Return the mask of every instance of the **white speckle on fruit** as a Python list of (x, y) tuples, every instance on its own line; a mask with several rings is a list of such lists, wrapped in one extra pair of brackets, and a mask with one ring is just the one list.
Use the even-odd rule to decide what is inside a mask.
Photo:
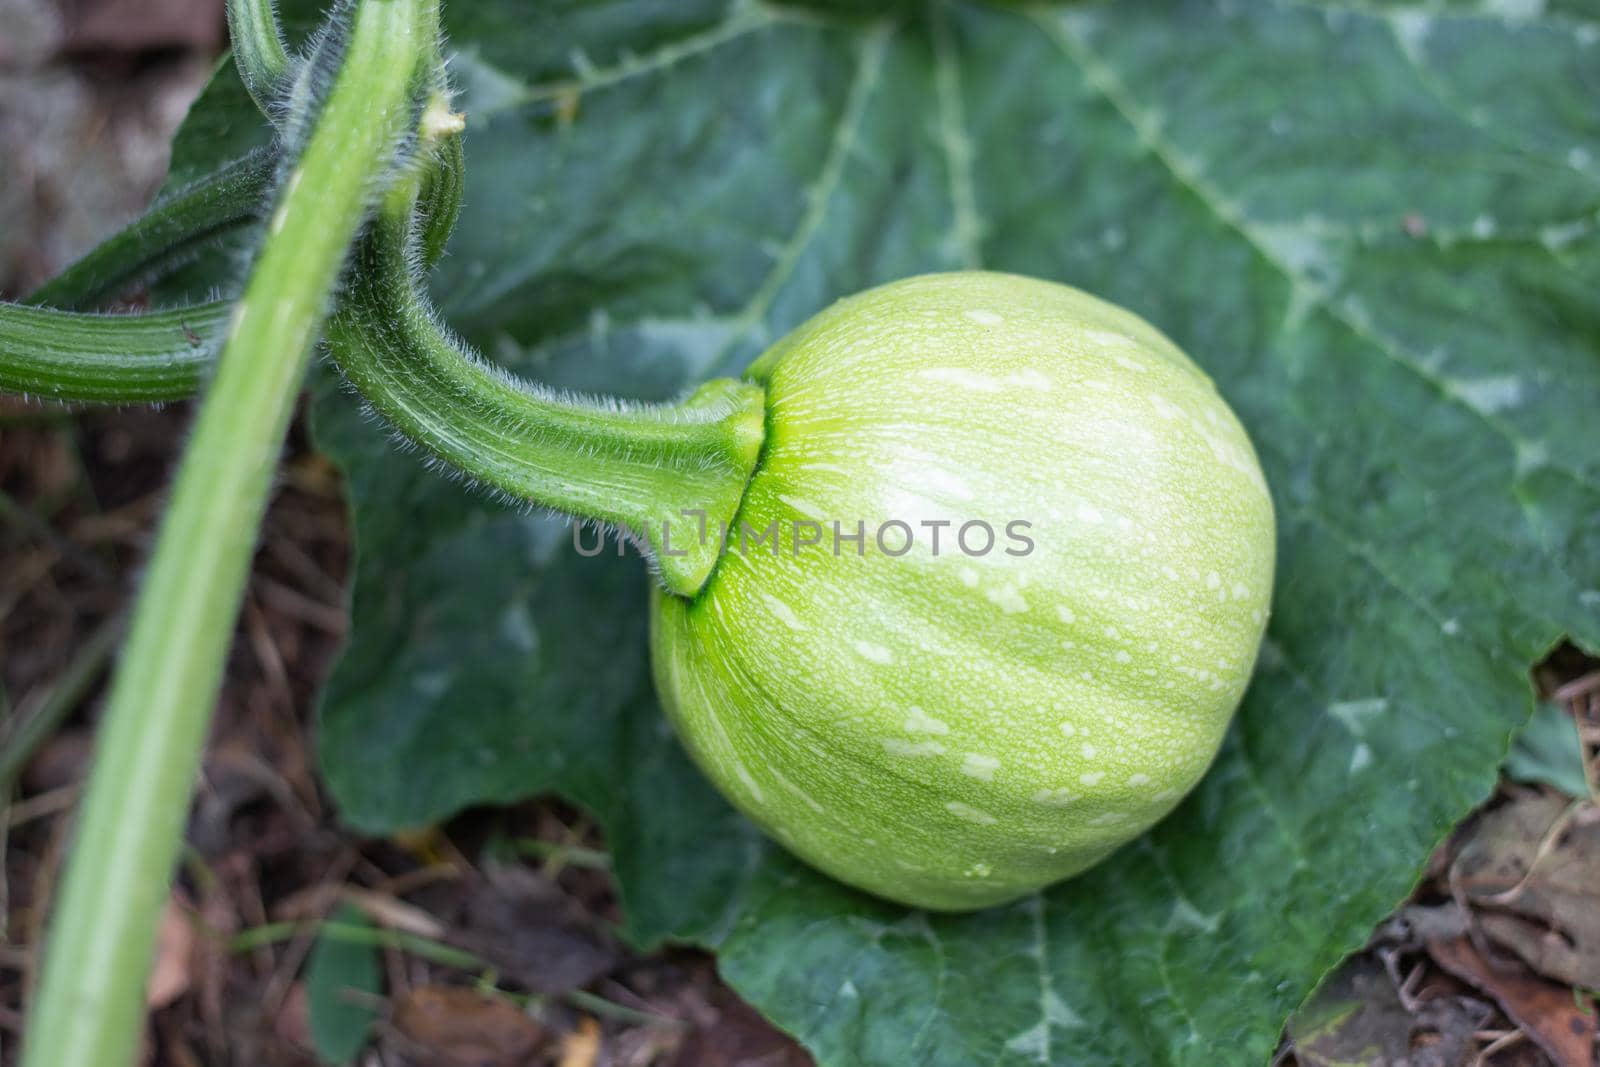
[(1181, 418), (1184, 413), (1180, 407), (1158, 394), (1152, 393), (1148, 398), (1158, 417), (1169, 421)]
[(1063, 721), (1059, 723), (1059, 729), (1064, 736), (1069, 738), (1074, 736), (1077, 732), (1074, 724), (1068, 721)]
[(1149, 776), (1143, 773), (1139, 773), (1131, 776), (1127, 779), (1126, 784), (1131, 787), (1140, 787), (1148, 784), (1152, 781)]
[(736, 775), (757, 802), (764, 802), (764, 794), (744, 764), (736, 760), (735, 765)]
[(963, 312), (965, 318), (984, 326), (997, 326), (1003, 324), (1004, 317), (992, 311), (980, 309), (973, 309)]
[(1087, 523), (1098, 523), (1104, 520), (1101, 512), (1090, 504), (1080, 504), (1077, 509), (1077, 517), (1081, 520)]
[(854, 644), (855, 649), (862, 658), (874, 663), (882, 665), (890, 665), (894, 663), (893, 653), (886, 647), (864, 640), (856, 640)]
[(1123, 334), (1109, 331), (1092, 329), (1084, 331), (1083, 337), (1102, 347), (1114, 350), (1118, 349), (1139, 351), (1141, 347), (1137, 341)]
[(919, 377), (978, 392), (991, 393), (1001, 391), (1004, 387), (1002, 382), (992, 377), (960, 368), (941, 367), (923, 369), (917, 372)]
[(1003, 379), (1006, 383), (1020, 388), (1034, 391), (1047, 392), (1051, 390), (1053, 386), (1051, 379), (1041, 372), (1033, 368), (1029, 368), (1012, 374)]
[(944, 804), (947, 811), (961, 819), (981, 825), (994, 825), (999, 821), (992, 815), (972, 806), (959, 801), (951, 801)]
[[(804, 498), (790, 494), (780, 494), (776, 497), (804, 516), (825, 525), (830, 521), (829, 514), (827, 510)], [(780, 544), (780, 550), (788, 547)]]
[(1076, 616), (1072, 609), (1064, 605), (1058, 605), (1056, 609), (1056, 614), (1060, 621), (1069, 625), (1076, 622)]
[(825, 808), (803, 790), (775, 768), (770, 766), (766, 769), (778, 783), (788, 791), (797, 797), (816, 814), (826, 814)]
[(978, 585), (979, 579), (979, 575), (975, 568), (968, 566), (962, 566), (958, 572), (958, 576), (963, 585), (969, 588), (974, 588)]
[(1101, 771), (1095, 771), (1093, 772), (1087, 772), (1079, 776), (1080, 783), (1087, 786), (1095, 786), (1105, 778), (1105, 772)]
[(1441, 625), (1441, 632), (1447, 636), (1455, 636), (1459, 634), (1461, 626), (1458, 619), (1451, 618), (1444, 621)]
[(807, 629), (790, 606), (782, 600), (770, 594), (762, 593), (762, 598), (771, 613), (791, 631), (803, 631)]
[(1085, 743), (1081, 748), (1082, 755), (1087, 759), (1093, 759), (1097, 756), (1098, 752), (1097, 748), (1093, 744)]
[(1206, 577), (1206, 584), (1208, 589), (1212, 590), (1216, 590), (1220, 588), (1222, 583), (1220, 574), (1215, 571), (1210, 571)]
[(985, 590), (985, 598), (998, 607), (1006, 614), (1016, 614), (1028, 610), (1028, 604), (1021, 594), (1014, 585), (1007, 584)]
[(919, 468), (916, 473), (921, 489), (933, 494), (964, 500), (972, 499), (974, 494), (971, 488), (961, 479), (948, 471), (935, 467)]
[(1131, 663), (1131, 654), (1124, 650), (1119, 650), (1115, 655), (1116, 662), (1123, 664)]
[(881, 742), (886, 752), (891, 755), (907, 757), (924, 757), (941, 755), (948, 751), (942, 743), (935, 741), (912, 742), (893, 738), (883, 738)]
[(1075, 802), (1078, 798), (1071, 790), (1064, 788), (1044, 789), (1034, 794), (1032, 798), (1034, 802), (1042, 805), (1054, 807), (1063, 807), (1068, 806)]
[(990, 756), (977, 753), (967, 753), (959, 770), (964, 774), (983, 781), (992, 781), (995, 773), (1001, 766), (1000, 760)]
[(980, 861), (972, 864), (963, 872), (965, 876), (971, 878), (988, 878), (992, 873), (992, 869), (991, 865), (985, 862)]
[(819, 471), (848, 476), (852, 476), (850, 471), (836, 464), (820, 461), (811, 461), (798, 464), (800, 470)]
[(1142, 362), (1120, 353), (1111, 353), (1111, 360), (1122, 368), (1139, 373), (1146, 373), (1150, 369)]
[(945, 722), (929, 715), (921, 707), (913, 705), (907, 709), (907, 717), (903, 728), (910, 732), (915, 732), (944, 735), (949, 733), (949, 727)]

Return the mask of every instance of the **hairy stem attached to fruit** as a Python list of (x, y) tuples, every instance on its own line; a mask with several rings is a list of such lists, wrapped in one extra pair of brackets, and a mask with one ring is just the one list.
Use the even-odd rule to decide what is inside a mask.
[(762, 443), (764, 394), (757, 385), (729, 380), (709, 381), (681, 404), (626, 406), (557, 395), (530, 386), (492, 368), (445, 331), (419, 291), (408, 251), (415, 240), (415, 185), (401, 185), (389, 194), (356, 254), (356, 265), (338, 312), (329, 321), (327, 335), (332, 358), (360, 394), (406, 438), (475, 479), (516, 498), (580, 517), (617, 525), (648, 543), (665, 585), (674, 592), (691, 596), (704, 584), (720, 553), (719, 525), (731, 522)]
[(278, 451), (320, 322), (351, 242), (372, 201), (395, 166), (394, 147), (413, 118), (414, 72), (431, 39), (427, 0), (363, 0), (336, 16), (349, 19), (347, 32), (328, 36), (343, 48), (324, 51), (331, 68), (320, 103), (288, 140), (273, 212), (180, 468), (112, 686), (62, 888), (57, 901), (23, 1060), (25, 1067), (114, 1067), (134, 1061), (156, 926), (182, 835), (192, 785)]

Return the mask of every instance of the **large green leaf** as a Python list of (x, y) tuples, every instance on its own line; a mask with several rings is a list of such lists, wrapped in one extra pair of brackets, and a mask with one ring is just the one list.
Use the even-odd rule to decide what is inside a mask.
[(348, 471), (359, 540), (351, 645), (324, 696), (322, 752), (329, 782), (349, 821), (372, 832), (437, 819), (465, 805), (556, 789), (593, 808), (606, 824), (635, 936), (688, 938), (716, 948), (729, 981), (830, 1065), (1264, 1062), (1290, 1009), (1407, 892), (1434, 841), (1490, 789), (1510, 731), (1530, 708), (1525, 670), (1563, 631), (1600, 646), (1600, 307), (1600, 1), (1486, 0), (1482, 6), (1246, 0), (993, 8), (940, 5), (871, 23), (738, 1), (541, 4), (484, 0), (448, 7), (469, 123), (467, 209), (434, 288), (452, 323), (507, 367), (569, 386), (656, 396), (742, 360), (838, 295), (919, 270), (979, 265), (1062, 279), (1135, 309), (1165, 330), (1216, 378), (1258, 444), (1281, 516), (1280, 570), (1270, 635), (1255, 682), (1212, 774), (1170, 820), (1089, 875), (1008, 908), (957, 918), (910, 913), (849, 892), (786, 858), (711, 794), (673, 744), (641, 676), (639, 562), (579, 559), (552, 521), (479, 499), (392, 449), (347, 396), (325, 389), (316, 410), (320, 440)]

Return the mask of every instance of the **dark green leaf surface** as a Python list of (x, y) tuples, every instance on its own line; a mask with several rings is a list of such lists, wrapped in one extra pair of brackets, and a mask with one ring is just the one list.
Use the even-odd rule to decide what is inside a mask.
[(1530, 709), (1525, 670), (1563, 631), (1600, 646), (1600, 304), (1600, 5), (1591, 0), (1508, 0), (1416, 6), (1255, 0), (989, 8), (950, 5), (874, 23), (744, 2), (525, 5), (483, 0), (449, 8), (468, 125), (466, 210), (434, 289), (452, 324), (507, 367), (566, 386), (655, 396), (742, 361), (835, 297), (912, 272), (976, 265), (1060, 279), (1126, 305), (1159, 325), (1214, 376), (1257, 442), (1279, 509), (1281, 542), (1274, 616), (1256, 681), (1212, 774), (1170, 820), (1089, 875), (1014, 906), (968, 917), (930, 917), (870, 901), (811, 873), (762, 839), (709, 792), (673, 744), (640, 676), (643, 571), (637, 560), (579, 560), (559, 524), (476, 498), (393, 449), (336, 390), (318, 398), (319, 438), (349, 472), (359, 541), (351, 647), (325, 694), (322, 749), (329, 781), (349, 821), (373, 832), (438, 819), (465, 805), (557, 789), (592, 807), (606, 824), (636, 938), (682, 937), (717, 947), (728, 980), (829, 1064), (1195, 1064), (1266, 1062), (1287, 1014), (1408, 890), (1435, 840), (1490, 789), (1510, 732)]

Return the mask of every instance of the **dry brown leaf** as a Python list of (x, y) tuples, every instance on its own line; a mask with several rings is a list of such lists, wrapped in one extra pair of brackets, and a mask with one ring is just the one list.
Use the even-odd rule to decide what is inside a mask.
[(1561, 1067), (1593, 1067), (1596, 1030), (1594, 1014), (1584, 1012), (1572, 990), (1538, 977), (1519, 965), (1498, 969), (1485, 960), (1468, 938), (1428, 942), (1429, 953), (1440, 967), (1493, 997), (1510, 1018)]
[(310, 1033), (309, 1006), (304, 983), (295, 983), (284, 998), (281, 1006), (272, 1020), (272, 1032), (281, 1042), (294, 1048), (309, 1051), (315, 1047)]
[(341, 895), (379, 925), (433, 940), (443, 940), (449, 932), (445, 924), (427, 912), (388, 894), (352, 887), (345, 887)]
[(601, 1030), (598, 1022), (590, 1016), (579, 1020), (578, 1029), (563, 1036), (559, 1067), (594, 1067), (598, 1059), (601, 1045)]
[(486, 878), (471, 885), (463, 901), (462, 930), (460, 944), (500, 969), (502, 973), (525, 987), (546, 994), (560, 994), (589, 984), (612, 969), (621, 957), (619, 948), (591, 914), (564, 893), (559, 886), (526, 867), (489, 867)]
[(811, 1067), (812, 1059), (801, 1046), (766, 1020), (725, 987), (717, 986), (711, 991), (710, 1000), (716, 1012), (715, 1022), (695, 1028), (681, 1045), (671, 1063), (672, 1067), (741, 1067), (758, 1064), (762, 1067)]
[(545, 1039), (542, 1026), (510, 1002), (462, 987), (426, 986), (414, 990), (397, 1003), (391, 1022), (395, 1034), (409, 1044), (413, 1055), (420, 1055), (421, 1061), (441, 1067), (522, 1067), (530, 1061)]
[(152, 1010), (158, 1010), (171, 1004), (188, 992), (192, 985), (197, 937), (190, 906), (176, 894), (165, 903), (159, 922), (154, 964), (147, 988), (147, 1005)]
[(1535, 971), (1571, 986), (1600, 988), (1600, 808), (1585, 806), (1573, 810), (1563, 797), (1529, 793), (1485, 815), (1461, 850), (1454, 872), (1455, 882), (1474, 911), (1480, 928), (1491, 940), (1515, 953)]

